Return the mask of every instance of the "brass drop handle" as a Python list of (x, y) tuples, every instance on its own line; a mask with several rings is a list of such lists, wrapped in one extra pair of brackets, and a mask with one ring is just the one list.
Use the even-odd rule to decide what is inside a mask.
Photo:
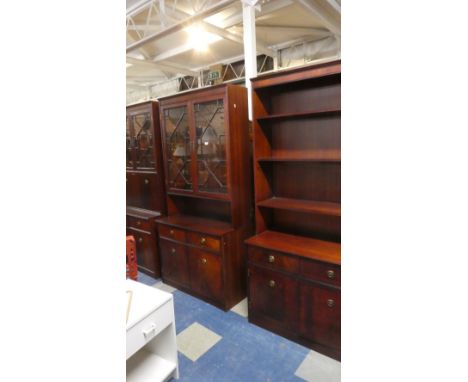
[(269, 263), (273, 263), (275, 261), (275, 257), (273, 255), (269, 255), (268, 257), (268, 261)]
[(141, 237), (139, 237), (138, 242), (141, 243), (143, 242), (143, 238)]
[(330, 309), (331, 308), (335, 306), (335, 301), (332, 299), (328, 299), (327, 301), (327, 305)]
[(144, 179), (144, 183), (147, 184), (149, 184), (149, 180), (148, 179)]
[(204, 237), (202, 237), (200, 241), (200, 242), (203, 246), (206, 242), (206, 238)]
[(171, 229), (170, 231), (170, 235), (174, 235), (174, 230)]
[(276, 284), (274, 280), (270, 280), (269, 282), (269, 286), (273, 288), (273, 286), (274, 288)]
[(327, 273), (327, 277), (330, 279), (335, 279), (336, 276), (334, 271), (332, 270), (328, 270)]
[(175, 247), (174, 249), (173, 247), (171, 250), (171, 254), (172, 252), (174, 254), (176, 251)]
[(201, 262), (203, 263), (201, 264), (206, 264), (207, 262), (208, 261), (204, 258), (202, 258)]

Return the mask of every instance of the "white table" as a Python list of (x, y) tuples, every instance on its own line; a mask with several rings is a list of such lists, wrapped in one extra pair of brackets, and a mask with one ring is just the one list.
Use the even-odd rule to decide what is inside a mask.
[(173, 298), (171, 294), (143, 284), (127, 279), (125, 289), (133, 292), (130, 310), (127, 323), (126, 334), (127, 382), (162, 381), (167, 381), (172, 378), (179, 378)]

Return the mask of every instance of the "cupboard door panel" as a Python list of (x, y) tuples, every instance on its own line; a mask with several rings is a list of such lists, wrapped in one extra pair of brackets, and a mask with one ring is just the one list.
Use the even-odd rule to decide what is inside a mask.
[(286, 328), (292, 330), (296, 329), (298, 307), (297, 303), (298, 285), (297, 281), (289, 277), (274, 271), (267, 270), (255, 267), (250, 267), (249, 295), (249, 308), (254, 314), (266, 317), (271, 321), (275, 321), (278, 325)]
[(139, 206), (139, 186), (140, 188), (139, 182), (139, 178), (137, 174), (132, 172), (127, 172), (126, 175), (126, 204), (129, 206)]
[(197, 173), (198, 191), (205, 192), (227, 194), (227, 162), (226, 151), (227, 137), (226, 126), (224, 118), (224, 103), (223, 99), (219, 99), (212, 101), (194, 104), (194, 112), (196, 132), (196, 139), (195, 143), (197, 159)]
[(341, 333), (341, 296), (340, 291), (335, 290), (324, 287), (320, 287), (301, 283), (300, 290), (300, 335), (309, 340), (335, 349), (340, 349)]
[(155, 238), (152, 234), (143, 232), (129, 228), (128, 230), (130, 234), (134, 236), (136, 244), (137, 258), (138, 266), (154, 276), (160, 277), (159, 257), (157, 251), (157, 246)]
[(161, 258), (161, 268), (163, 277), (176, 282), (185, 286), (188, 286), (188, 266), (185, 247), (182, 245), (174, 243), (164, 240), (160, 240)]
[(188, 190), (193, 190), (191, 167), (191, 145), (190, 132), (188, 120), (188, 114), (187, 105), (164, 109), (163, 116), (164, 125), (163, 128), (163, 134), (165, 143), (166, 169), (167, 184), (169, 189)]
[(189, 248), (189, 254), (190, 278), (191, 288), (198, 293), (210, 298), (221, 301), (223, 297), (223, 288), (221, 270), (221, 261), (219, 256), (194, 248)]
[(156, 211), (162, 211), (164, 204), (164, 196), (161, 192), (162, 188), (161, 182), (161, 178), (157, 174), (151, 173), (138, 173), (139, 181), (139, 198), (137, 206), (141, 208)]

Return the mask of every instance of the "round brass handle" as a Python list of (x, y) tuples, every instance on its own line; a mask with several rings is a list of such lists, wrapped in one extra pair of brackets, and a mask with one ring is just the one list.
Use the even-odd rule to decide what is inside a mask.
[(327, 277), (330, 279), (335, 279), (335, 272), (332, 270), (328, 270), (327, 273)]
[(174, 230), (171, 229), (170, 231), (170, 235), (174, 235)]
[(335, 301), (332, 299), (328, 299), (327, 302), (327, 306), (331, 308), (335, 306)]
[(175, 247), (174, 249), (173, 247), (171, 250), (171, 254), (172, 252), (174, 254), (176, 251)]
[(271, 287), (275, 287), (276, 284), (274, 280), (270, 280), (269, 282), (269, 286)]
[(207, 262), (208, 261), (204, 258), (202, 258), (201, 262), (203, 263), (201, 264), (206, 264)]
[(144, 182), (145, 184), (149, 184), (149, 180), (147, 179), (145, 179)]
[(200, 242), (202, 245), (206, 243), (206, 238), (202, 237), (200, 241)]
[(275, 257), (273, 255), (269, 255), (268, 257), (268, 261), (269, 263), (273, 263), (275, 261)]
[(143, 242), (143, 238), (141, 237), (139, 237), (138, 242), (141, 243)]
[(140, 226), (141, 225), (141, 221), (137, 221), (137, 225)]

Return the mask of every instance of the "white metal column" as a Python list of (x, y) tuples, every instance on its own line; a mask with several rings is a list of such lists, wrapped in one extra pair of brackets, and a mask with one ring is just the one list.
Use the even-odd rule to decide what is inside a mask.
[(249, 120), (252, 120), (252, 107), (251, 84), (250, 78), (256, 77), (257, 73), (256, 35), (255, 22), (255, 6), (257, 2), (256, 0), (242, 0), (243, 6), (243, 30), (244, 50), (245, 72), (245, 83), (248, 90), (248, 108)]

